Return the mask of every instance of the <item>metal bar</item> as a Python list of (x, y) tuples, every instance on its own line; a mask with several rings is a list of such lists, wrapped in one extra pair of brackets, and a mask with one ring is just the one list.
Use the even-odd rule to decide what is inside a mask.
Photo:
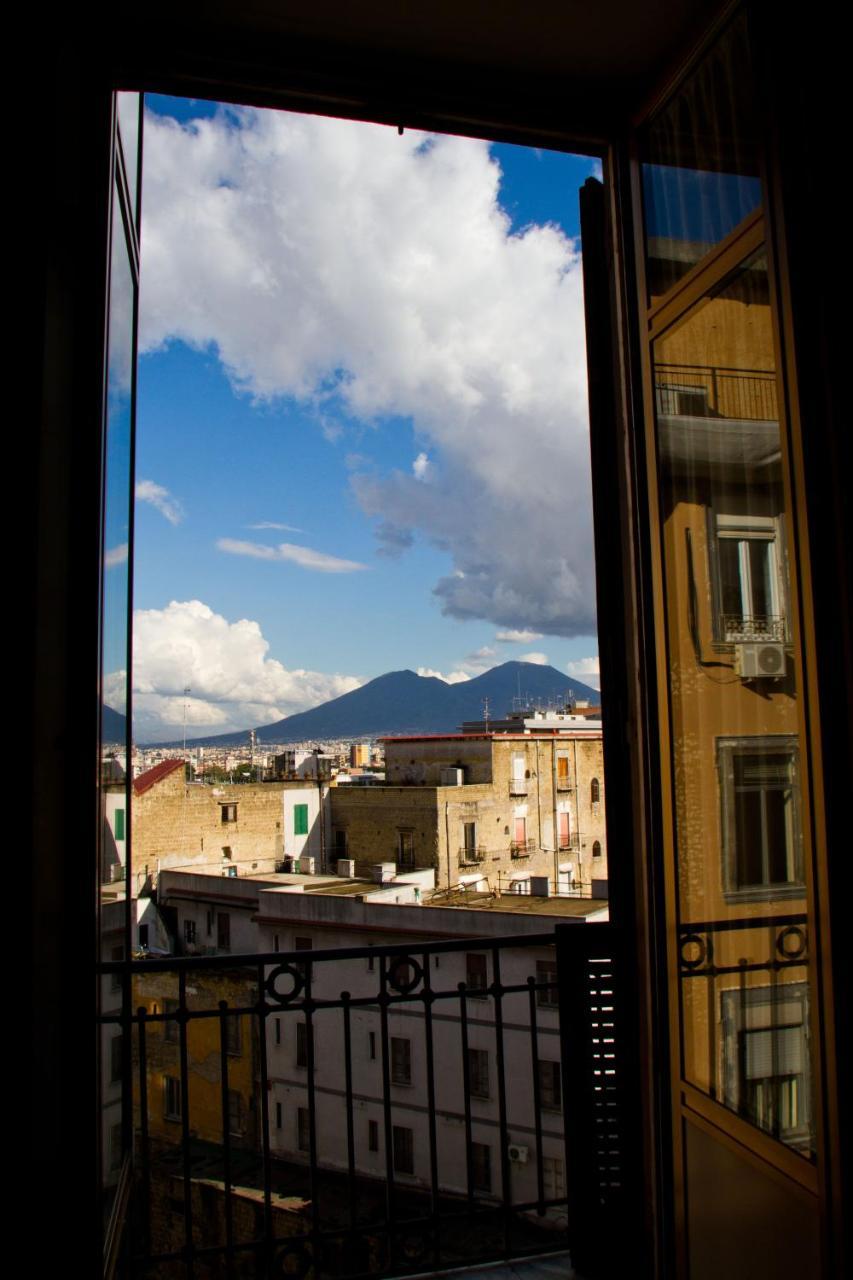
[(193, 1257), (192, 1210), (191, 1162), (189, 1113), (189, 1087), (186, 991), (186, 971), (179, 971), (179, 1010), (180, 1072), (180, 1091), (182, 1138), (184, 1205), (185, 1251), (186, 1273), (188, 1280), (193, 1280), (195, 1273)]
[(438, 1269), (441, 1259), (441, 1225), (439, 1192), (435, 1092), (435, 1075), (432, 1007), (434, 998), (431, 981), (430, 957), (425, 951), (422, 955), (423, 975), (423, 993), (425, 1052), (427, 1085), (428, 1131), (430, 1154), (430, 1198), (433, 1264)]
[(228, 1041), (227, 1032), (228, 1002), (223, 1000), (219, 1002), (220, 1018), (220, 1063), (223, 1153), (223, 1189), (226, 1247), (226, 1263), (229, 1280), (234, 1276), (233, 1239), (233, 1210), (231, 1194), (231, 1145), (229, 1095), (229, 1077), (227, 1045)]
[(467, 990), (465, 981), (458, 983), (460, 1010), (460, 1042), (461, 1046), (466, 1159), (467, 1193), (469, 1208), (473, 1207), (474, 1199), (473, 1172), (473, 1147), (470, 1076), (470, 1051), (468, 1039), (467, 1000)]
[(142, 1005), (137, 1009), (138, 1026), (140, 1122), (139, 1150), (141, 1168), (143, 1235), (143, 1241), (146, 1253), (151, 1249), (151, 1176), (148, 1117), (147, 1044), (146, 1023), (146, 1007)]
[(261, 1103), (261, 1133), (264, 1203), (264, 1220), (265, 1234), (263, 1250), (266, 1256), (266, 1272), (271, 1275), (275, 1243), (273, 1227), (271, 1195), (271, 1156), (269, 1122), (269, 1094), (267, 1032), (267, 1018), (270, 1008), (264, 997), (265, 975), (263, 962), (257, 964), (257, 1004), (255, 1012), (258, 1019), (259, 1051), (259, 1068)]
[(346, 1113), (348, 1181), (349, 1209), (349, 1223), (351, 1232), (355, 1229), (356, 1219), (357, 1190), (356, 1181), (353, 1106), (352, 1058), (350, 991), (342, 991), (343, 1011), (345, 1081)]
[(536, 1144), (538, 1211), (540, 1216), (544, 1216), (544, 1161), (541, 1116), (541, 1083), (539, 1070), (538, 1035), (536, 1004), (535, 978), (531, 976), (528, 980), (532, 1079), (533, 1090), (534, 1121)]
[(317, 1139), (315, 1071), (313, 1014), (314, 1008), (312, 996), (313, 970), (312, 960), (308, 959), (305, 963), (305, 996), (303, 1000), (303, 1007), (305, 1015), (305, 1035), (307, 1074), (307, 1088), (309, 1119), (309, 1175), (311, 1206), (311, 1227), (312, 1257), (316, 1263), (319, 1232), (319, 1192), (317, 1162)]
[(494, 946), (492, 950), (493, 968), (493, 982), (491, 988), (494, 999), (494, 1016), (498, 1093), (503, 1224), (505, 1256), (509, 1256), (511, 1249), (511, 1225), (512, 1221), (511, 1182), (508, 1152), (509, 1138), (507, 1114), (503, 1022), (503, 988), (501, 982), (500, 949)]
[(392, 1115), (390, 1092), (390, 1055), (388, 1013), (388, 970), (387, 955), (383, 953), (380, 957), (380, 991), (379, 996), (381, 1039), (381, 1056), (383, 1087), (384, 1140), (386, 1169), (385, 1196), (387, 1230), (389, 1237), (387, 1242), (389, 1257), (391, 1256), (391, 1241), (390, 1236), (394, 1215), (394, 1181)]
[(726, 921), (682, 922), (678, 930), (679, 937), (686, 935), (711, 932), (728, 932), (738, 930), (754, 930), (770, 925), (776, 926), (783, 925), (806, 924), (808, 920), (808, 916), (804, 914), (794, 914), (752, 918), (734, 919)]

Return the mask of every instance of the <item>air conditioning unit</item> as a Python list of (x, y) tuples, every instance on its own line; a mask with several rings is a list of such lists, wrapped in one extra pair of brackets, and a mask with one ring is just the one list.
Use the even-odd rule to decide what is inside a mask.
[(526, 1164), (528, 1161), (528, 1154), (529, 1150), (527, 1146), (513, 1143), (508, 1144), (508, 1157), (511, 1163)]
[(465, 777), (465, 773), (464, 768), (456, 767), (443, 767), (440, 771), (440, 782), (441, 786), (455, 787), (464, 785)]
[(125, 878), (126, 869), (124, 865), (125, 864), (117, 863), (112, 865), (111, 870), (111, 882), (114, 883), (123, 882)]
[(355, 859), (339, 858), (337, 861), (337, 872), (338, 876), (348, 878), (354, 878), (355, 874)]
[(301, 874), (314, 875), (316, 872), (316, 858), (313, 856), (303, 856), (298, 859), (299, 870)]
[(744, 680), (767, 679), (780, 679), (784, 677), (786, 665), (784, 644), (768, 642), (747, 642), (737, 644), (735, 650), (735, 668), (739, 677)]

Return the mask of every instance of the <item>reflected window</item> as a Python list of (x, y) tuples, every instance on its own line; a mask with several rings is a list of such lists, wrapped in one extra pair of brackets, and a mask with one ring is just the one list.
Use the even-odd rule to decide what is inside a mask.
[(730, 516), (717, 514), (715, 521), (714, 551), (716, 556), (717, 606), (717, 633), (720, 640), (730, 643), (757, 641), (783, 641), (785, 636), (782, 583), (780, 572), (777, 520), (772, 517), (752, 516)]
[(717, 743), (722, 796), (725, 888), (729, 894), (770, 896), (780, 892), (802, 892), (799, 799), (797, 782), (795, 739), (782, 735), (763, 738), (725, 739)]

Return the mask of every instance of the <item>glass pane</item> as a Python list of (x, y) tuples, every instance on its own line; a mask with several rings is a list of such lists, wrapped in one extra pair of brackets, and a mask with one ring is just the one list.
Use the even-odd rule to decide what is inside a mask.
[[(782, 537), (788, 502), (782, 474), (779, 421), (776, 411), (774, 348), (766, 260), (762, 250), (709, 293), (653, 345), (670, 684), (678, 898), (680, 921), (684, 1072), (691, 1083), (798, 1150), (809, 1154), (812, 1140), (805, 939), (806, 907), (798, 777), (798, 653), (785, 641), (788, 561)], [(669, 393), (700, 378), (708, 395), (699, 413), (694, 400)], [(748, 1068), (760, 1053), (762, 1072)]]
[(651, 125), (646, 136), (642, 165), (649, 297), (660, 297), (761, 204), (757, 131), (753, 102), (745, 19), (740, 18)]
[[(107, 963), (127, 959), (125, 936), (128, 826), (128, 736), (126, 672), (128, 668), (129, 550), (132, 401), (134, 287), (116, 191), (113, 210), (110, 274), (103, 537), (102, 635), (100, 801), (101, 808), (100, 889), (101, 958)], [(110, 1210), (123, 1159), (123, 1097), (122, 1070), (124, 1047), (119, 1022), (101, 1025), (102, 1177), (105, 1223)], [(101, 1014), (120, 1015), (123, 989), (120, 974), (102, 977)]]
[(118, 124), (125, 164), (128, 187), (130, 195), (132, 217), (136, 220), (139, 164), (139, 145), (141, 94), (122, 91), (116, 95)]

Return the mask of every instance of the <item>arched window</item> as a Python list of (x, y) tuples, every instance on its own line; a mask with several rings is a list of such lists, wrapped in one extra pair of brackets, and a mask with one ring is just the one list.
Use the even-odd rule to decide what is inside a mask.
[(593, 778), (591, 782), (591, 803), (596, 806), (600, 801), (600, 784), (598, 778)]
[(600, 858), (602, 853), (601, 848), (601, 844), (599, 841), (595, 841), (593, 844), (592, 854), (593, 858)]

